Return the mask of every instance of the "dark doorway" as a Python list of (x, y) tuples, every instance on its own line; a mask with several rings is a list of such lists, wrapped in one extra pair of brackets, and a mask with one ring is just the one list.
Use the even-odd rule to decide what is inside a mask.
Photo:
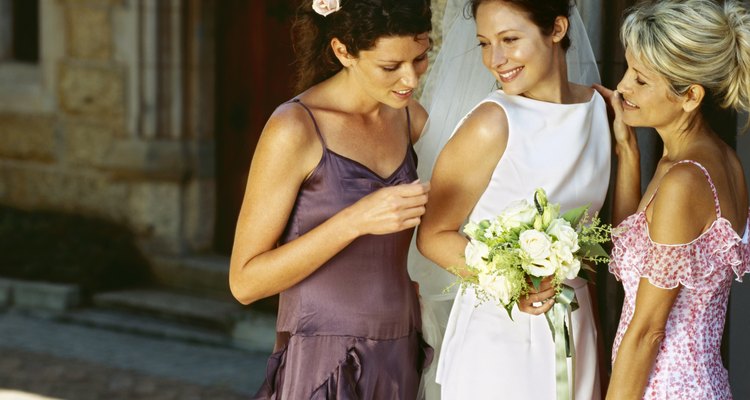
[(257, 141), (266, 121), (275, 108), (292, 96), (292, 64), (293, 56), (290, 34), (291, 22), (296, 0), (221, 0), (216, 3), (217, 30), (216, 93), (216, 162), (217, 205), (214, 248), (220, 254), (230, 254), (236, 222), (244, 192), (250, 163)]

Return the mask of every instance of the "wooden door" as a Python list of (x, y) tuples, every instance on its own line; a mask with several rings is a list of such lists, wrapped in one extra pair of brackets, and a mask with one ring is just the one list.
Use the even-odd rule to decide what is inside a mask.
[(214, 247), (218, 253), (230, 254), (236, 222), (244, 192), (251, 158), (260, 134), (266, 121), (274, 109), (292, 96), (292, 65), (293, 57), (290, 36), (291, 21), (294, 10), (293, 0), (222, 0), (217, 2), (216, 18), (217, 39), (216, 54), (216, 163), (217, 203)]

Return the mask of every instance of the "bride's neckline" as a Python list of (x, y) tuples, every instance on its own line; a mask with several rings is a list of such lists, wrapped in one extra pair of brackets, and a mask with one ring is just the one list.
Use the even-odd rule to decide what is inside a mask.
[(558, 103), (545, 101), (531, 98), (521, 95), (510, 95), (505, 93), (502, 89), (498, 89), (497, 91), (511, 98), (518, 99), (522, 99), (525, 101), (537, 104), (547, 105), (568, 107), (573, 106), (587, 105), (593, 102), (596, 96), (596, 91), (592, 90), (591, 96), (588, 100), (584, 102), (568, 103)]

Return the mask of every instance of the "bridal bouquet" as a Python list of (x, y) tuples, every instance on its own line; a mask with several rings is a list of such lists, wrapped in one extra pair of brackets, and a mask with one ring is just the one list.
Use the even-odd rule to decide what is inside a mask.
[(585, 269), (593, 270), (581, 261), (608, 262), (608, 256), (600, 244), (609, 241), (610, 226), (601, 224), (599, 218), (587, 216), (588, 206), (579, 207), (560, 215), (560, 205), (548, 202), (544, 189), (537, 189), (534, 195), (534, 205), (525, 200), (514, 202), (494, 219), (467, 223), (463, 230), (470, 240), (465, 250), (466, 265), (471, 274), (462, 278), (460, 284), (464, 287), (473, 287), (479, 302), (494, 301), (503, 306), (510, 315), (513, 307), (520, 297), (527, 294), (531, 285), (538, 288), (544, 278), (550, 277), (559, 295), (572, 290), (563, 284), (563, 280), (575, 278)]
[(465, 249), (466, 264), (470, 273), (459, 280), (462, 287), (472, 287), (479, 302), (494, 301), (503, 306), (512, 320), (512, 310), (521, 296), (528, 294), (531, 285), (538, 289), (542, 280), (549, 277), (556, 290), (555, 303), (550, 310), (545, 313), (555, 345), (557, 399), (567, 399), (574, 395), (569, 386), (567, 358), (575, 355), (572, 328), (570, 324), (572, 310), (577, 306), (574, 289), (564, 284), (564, 280), (574, 278), (590, 267), (581, 261), (606, 262), (610, 259), (600, 244), (610, 240), (611, 226), (602, 224), (597, 217), (591, 217), (587, 214), (588, 206), (579, 207), (560, 215), (560, 204), (549, 203), (544, 189), (536, 189), (534, 196), (534, 205), (525, 200), (514, 202), (494, 219), (468, 223), (463, 230), (470, 240)]

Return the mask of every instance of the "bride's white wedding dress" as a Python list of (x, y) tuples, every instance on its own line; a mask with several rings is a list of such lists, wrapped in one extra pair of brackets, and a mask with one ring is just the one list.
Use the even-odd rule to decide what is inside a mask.
[[(604, 100), (595, 92), (587, 103), (575, 104), (558, 104), (539, 101), (520, 96), (510, 96), (496, 90), (482, 102), (491, 102), (504, 109), (510, 123), (507, 147), (494, 172), (487, 188), (478, 201), (469, 218), (474, 221), (491, 218), (497, 215), (511, 202), (522, 199), (531, 200), (536, 188), (545, 188), (550, 202), (560, 203), (562, 211), (590, 203), (590, 212), (601, 209), (608, 187), (610, 171), (610, 135)], [(437, 381), (441, 386), (442, 400), (525, 399), (555, 399), (555, 354), (553, 340), (545, 316), (533, 316), (514, 309), (512, 321), (505, 309), (492, 303), (476, 305), (473, 290), (457, 293), (450, 315), (437, 368)], [(584, 280), (578, 278), (565, 282), (575, 288), (580, 308), (572, 313), (576, 355), (575, 382), (575, 398), (581, 400), (596, 400), (600, 398), (597, 358), (596, 330), (587, 286)]]

